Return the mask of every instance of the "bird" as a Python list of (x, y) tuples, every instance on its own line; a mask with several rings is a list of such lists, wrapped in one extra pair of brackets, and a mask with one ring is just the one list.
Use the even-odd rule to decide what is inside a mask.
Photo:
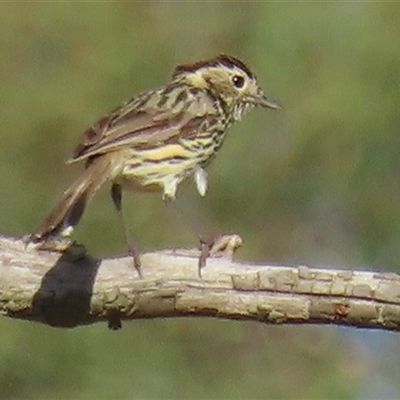
[[(45, 244), (62, 239), (69, 239), (80, 220), (89, 201), (104, 184), (111, 184), (111, 197), (122, 224), (136, 271), (142, 276), (140, 256), (136, 244), (132, 239), (122, 214), (122, 195), (124, 190), (149, 191), (160, 191), (165, 202), (174, 202), (179, 184), (188, 177), (193, 177), (198, 192), (202, 197), (206, 194), (208, 183), (206, 168), (215, 157), (224, 142), (228, 128), (257, 106), (276, 110), (280, 108), (279, 104), (265, 95), (254, 74), (246, 64), (238, 58), (227, 54), (221, 54), (215, 57), (175, 67), (169, 82), (155, 89), (142, 92), (104, 116), (86, 130), (67, 163), (83, 162), (85, 167), (83, 171), (64, 192), (59, 201), (33, 233), (29, 237), (29, 242)], [(207, 244), (205, 252), (199, 260), (199, 276), (211, 247)]]

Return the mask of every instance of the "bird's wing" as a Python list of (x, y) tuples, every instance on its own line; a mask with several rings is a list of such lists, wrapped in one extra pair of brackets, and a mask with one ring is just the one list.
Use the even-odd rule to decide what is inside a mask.
[(178, 96), (181, 92), (177, 90), (175, 94), (169, 96), (167, 101), (161, 102), (162, 92), (157, 96), (148, 93), (130, 101), (112, 112), (101, 119), (85, 132), (80, 143), (76, 148), (69, 162), (74, 162), (86, 159), (101, 154), (127, 147), (135, 148), (165, 143), (173, 143), (181, 137), (188, 137), (202, 132), (215, 117), (216, 111), (213, 99), (205, 92), (199, 92), (189, 98), (188, 93)]

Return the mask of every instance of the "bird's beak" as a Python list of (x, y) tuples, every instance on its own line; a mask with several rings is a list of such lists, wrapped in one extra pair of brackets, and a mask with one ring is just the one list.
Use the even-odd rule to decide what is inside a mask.
[(278, 110), (282, 108), (277, 102), (268, 98), (264, 95), (261, 95), (257, 100), (256, 104), (261, 105), (262, 107)]

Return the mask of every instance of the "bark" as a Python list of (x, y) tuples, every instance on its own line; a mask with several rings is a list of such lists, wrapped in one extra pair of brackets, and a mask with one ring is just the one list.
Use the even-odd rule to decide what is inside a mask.
[(223, 258), (209, 258), (201, 280), (197, 273), (198, 250), (162, 251), (144, 254), (142, 258), (143, 279), (139, 279), (130, 257), (99, 260), (85, 253), (83, 249), (75, 246), (63, 254), (45, 251), (38, 251), (25, 245), (21, 239), (0, 237), (0, 313), (9, 317), (41, 322), (56, 327), (71, 327), (105, 321), (114, 329), (119, 328), (122, 320), (142, 318), (203, 316), (239, 320), (253, 320), (265, 323), (282, 324), (332, 324), (391, 330), (400, 330), (400, 276), (394, 273), (385, 273), (332, 269), (311, 268), (306, 266), (272, 266), (233, 262)]

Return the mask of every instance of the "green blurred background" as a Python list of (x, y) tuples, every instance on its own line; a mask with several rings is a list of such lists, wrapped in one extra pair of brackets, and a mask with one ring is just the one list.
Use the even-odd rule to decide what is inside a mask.
[[(245, 60), (251, 66), (268, 95), (279, 100), (285, 108), (280, 112), (254, 111), (230, 131), (226, 144), (210, 168), (210, 190), (205, 199), (198, 199), (191, 181), (177, 192), (183, 205), (201, 213), (220, 230), (240, 233), (246, 243), (237, 258), (252, 262), (307, 264), (399, 272), (400, 242), (400, 111), (400, 5), (392, 3), (249, 3), (189, 3), (167, 2), (118, 3), (32, 3), (1, 3), (0, 8), (0, 222), (3, 235), (24, 235), (35, 227), (82, 166), (63, 165), (84, 130), (103, 114), (139, 92), (165, 83), (176, 63), (185, 63), (227, 52)], [(332, 327), (277, 327), (251, 323), (200, 319), (139, 321), (124, 324), (122, 331), (112, 332), (104, 324), (61, 331), (29, 322), (0, 319), (0, 399), (43, 399), (148, 398), (345, 399), (400, 398), (399, 344), (398, 335)], [(162, 202), (160, 194), (128, 194), (125, 211), (143, 250), (194, 246), (197, 240), (188, 228), (176, 222)], [(103, 190), (93, 201), (75, 236), (97, 256), (123, 254), (127, 249), (107, 190)]]

